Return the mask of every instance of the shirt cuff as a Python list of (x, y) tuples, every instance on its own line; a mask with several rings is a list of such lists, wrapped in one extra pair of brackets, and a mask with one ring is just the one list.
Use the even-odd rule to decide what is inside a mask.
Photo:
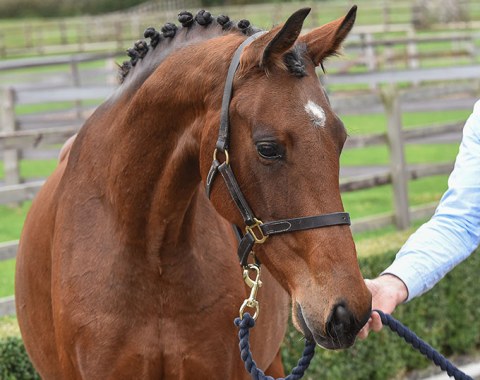
[(389, 274), (394, 275), (404, 282), (408, 292), (408, 298), (403, 302), (408, 302), (419, 295), (426, 291), (426, 287), (425, 282), (420, 272), (413, 267), (412, 268), (411, 258), (399, 257), (386, 269), (380, 275)]

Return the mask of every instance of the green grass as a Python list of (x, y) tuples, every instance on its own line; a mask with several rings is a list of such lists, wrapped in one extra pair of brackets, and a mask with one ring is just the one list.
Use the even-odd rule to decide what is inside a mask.
[(15, 259), (10, 259), (12, 260), (0, 261), (0, 298), (2, 297), (9, 296), (14, 294), (14, 281)]
[[(436, 162), (437, 163), (453, 162), (458, 152), (458, 144), (455, 143), (451, 144), (422, 144), (406, 145), (405, 152), (405, 159), (408, 164), (419, 164)], [(366, 148), (348, 149), (343, 152), (341, 156), (341, 166), (388, 165), (390, 161), (387, 146), (373, 146)]]
[[(342, 194), (342, 197), (345, 209), (351, 214), (352, 219), (355, 219), (377, 214), (381, 214), (391, 212), (393, 203), (393, 191), (391, 185), (384, 185), (369, 189), (361, 190)], [(408, 187), (410, 205), (413, 206), (436, 202), (439, 200), (446, 189), (448, 176), (443, 175), (428, 177), (409, 182)]]
[[(11, 207), (0, 205), (0, 242), (19, 239), (20, 235), (26, 215), (32, 202), (24, 202), (21, 207)], [(0, 261), (0, 298), (14, 294), (14, 275), (15, 259)]]
[(386, 252), (397, 251), (401, 248), (411, 234), (417, 230), (426, 220), (422, 219), (413, 222), (411, 227), (405, 230), (399, 231), (392, 225), (375, 230), (354, 234), (354, 239), (357, 250), (358, 257), (364, 257), (381, 254)]
[(19, 328), (18, 325), (17, 320), (15, 317), (9, 316), (3, 316), (5, 317), (0, 317), (0, 339), (12, 336), (19, 336), (20, 334)]
[[(404, 112), (402, 115), (402, 124), (405, 129), (409, 129), (413, 128), (438, 124), (443, 124), (460, 121), (465, 121), (471, 113), (471, 110), (444, 110), (446, 111), (426, 112)], [(385, 114), (379, 114), (353, 115), (339, 115), (346, 127), (350, 135), (362, 135), (376, 133), (385, 133), (387, 120)]]
[(15, 106), (15, 110), (18, 115), (23, 115), (33, 113), (49, 112), (62, 111), (71, 109), (75, 106), (75, 102), (50, 102), (52, 103), (31, 104)]
[(12, 207), (4, 205), (0, 205), (0, 242), (5, 241), (15, 240), (19, 238), (22, 227), (26, 216), (32, 202), (25, 202), (19, 207)]
[[(58, 160), (21, 160), (20, 163), (20, 173), (22, 178), (44, 178), (50, 175), (56, 167), (58, 163)], [(0, 162), (0, 179), (4, 177), (4, 166), (3, 162)]]

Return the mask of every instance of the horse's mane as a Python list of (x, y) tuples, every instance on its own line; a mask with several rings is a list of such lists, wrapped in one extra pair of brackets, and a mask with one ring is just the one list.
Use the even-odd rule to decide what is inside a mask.
[[(146, 62), (160, 56), (163, 58), (170, 49), (174, 42), (187, 43), (191, 40), (207, 39), (227, 33), (240, 33), (249, 36), (261, 30), (252, 26), (248, 20), (244, 19), (234, 23), (228, 16), (222, 15), (215, 17), (211, 15), (208, 11), (200, 10), (194, 17), (192, 13), (185, 11), (178, 13), (178, 20), (182, 26), (179, 27), (173, 23), (167, 23), (161, 28), (160, 32), (153, 27), (148, 27), (144, 33), (144, 37), (150, 39), (150, 44), (143, 40), (137, 40), (132, 48), (127, 49), (127, 54), (131, 60), (124, 61), (119, 68), (119, 77), (120, 83), (123, 83), (141, 60)], [(152, 54), (152, 51), (163, 50), (158, 54)], [(156, 64), (161, 63), (157, 60)]]
[[(144, 33), (144, 37), (150, 39), (150, 44), (143, 40), (136, 41), (133, 47), (127, 50), (127, 55), (131, 58), (119, 66), (119, 79), (121, 84), (134, 75), (141, 81), (145, 80), (171, 51), (179, 47), (196, 41), (208, 39), (231, 33), (236, 33), (250, 36), (262, 29), (252, 26), (249, 20), (243, 19), (235, 23), (228, 16), (222, 15), (215, 17), (205, 10), (200, 10), (195, 16), (187, 11), (183, 11), (178, 14), (178, 20), (182, 26), (179, 27), (172, 23), (167, 23), (158, 31), (152, 27), (148, 27)], [(302, 47), (297, 47), (285, 56), (285, 65), (292, 74), (299, 76), (305, 75), (303, 62), (301, 58), (302, 52)], [(142, 62), (141, 68), (136, 65)]]

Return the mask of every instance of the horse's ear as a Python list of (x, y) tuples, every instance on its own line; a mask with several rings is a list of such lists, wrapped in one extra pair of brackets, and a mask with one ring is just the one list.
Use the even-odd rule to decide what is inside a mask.
[(300, 37), (299, 41), (306, 44), (308, 53), (316, 66), (321, 65), (324, 59), (332, 55), (336, 54), (341, 44), (352, 28), (354, 24), (356, 16), (357, 7), (355, 4), (350, 10), (347, 15), (324, 25)]
[(294, 44), (300, 34), (304, 21), (311, 9), (309, 8), (303, 8), (292, 14), (284, 24), (273, 29), (250, 44), (245, 50), (241, 60), (241, 66), (240, 70), (249, 68), (253, 65), (258, 65), (266, 70), (274, 66), (284, 66), (282, 57), (284, 53), (288, 51)]
[(261, 67), (267, 68), (273, 66), (284, 53), (292, 47), (300, 34), (304, 21), (311, 9), (309, 8), (304, 8), (297, 11), (291, 15), (279, 31), (274, 36), (264, 50), (261, 63)]

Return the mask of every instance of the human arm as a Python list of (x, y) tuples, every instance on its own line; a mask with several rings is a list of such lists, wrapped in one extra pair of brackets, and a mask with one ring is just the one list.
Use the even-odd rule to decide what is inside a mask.
[[(387, 313), (391, 313), (399, 303), (408, 301), (432, 288), (438, 281), (456, 265), (465, 259), (480, 244), (480, 101), (474, 106), (474, 111), (465, 124), (462, 142), (456, 161), (454, 170), (450, 176), (448, 184), (448, 189), (443, 196), (433, 217), (413, 234), (399, 252), (394, 262), (375, 280), (365, 280), (372, 294), (373, 308), (377, 308)], [(374, 314), (371, 319), (360, 333), (359, 338), (366, 338), (370, 329), (377, 331), (382, 328), (378, 314)], [(404, 298), (395, 296), (402, 292), (402, 288), (407, 292)]]
[(448, 179), (448, 188), (441, 200), (433, 217), (412, 235), (398, 253), (394, 262), (382, 274), (388, 273), (396, 276), (404, 282), (408, 290), (408, 301), (422, 294), (430, 289), (455, 266), (469, 256), (478, 246), (480, 242), (480, 100), (474, 106), (474, 111), (465, 124), (462, 140), (453, 171)]

